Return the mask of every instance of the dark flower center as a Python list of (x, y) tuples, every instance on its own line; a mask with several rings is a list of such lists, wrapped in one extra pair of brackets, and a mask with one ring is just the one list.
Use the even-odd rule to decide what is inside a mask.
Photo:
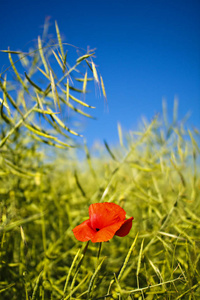
[(96, 227), (96, 231), (99, 231), (101, 229), (97, 228)]

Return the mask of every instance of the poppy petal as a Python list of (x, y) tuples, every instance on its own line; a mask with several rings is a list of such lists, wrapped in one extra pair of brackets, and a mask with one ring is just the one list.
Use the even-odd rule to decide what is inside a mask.
[(85, 221), (79, 225), (74, 228), (73, 231), (74, 235), (76, 239), (83, 242), (88, 241), (93, 237), (96, 232), (90, 227), (90, 221), (89, 219)]
[(116, 231), (123, 225), (124, 221), (119, 221), (121, 222), (118, 222), (109, 226), (103, 228), (97, 232), (96, 233), (91, 239), (91, 240), (93, 243), (100, 242), (105, 242), (111, 239), (112, 239), (115, 234)]
[(99, 203), (91, 204), (89, 208), (89, 214), (90, 218), (91, 226), (94, 230), (101, 229), (105, 227), (107, 227), (115, 223), (117, 223), (125, 220), (126, 212), (120, 206), (113, 203), (103, 202), (105, 203)]
[(116, 231), (115, 235), (122, 237), (126, 236), (130, 231), (132, 227), (132, 221), (134, 218), (132, 217), (128, 219), (124, 221), (124, 222), (120, 228)]

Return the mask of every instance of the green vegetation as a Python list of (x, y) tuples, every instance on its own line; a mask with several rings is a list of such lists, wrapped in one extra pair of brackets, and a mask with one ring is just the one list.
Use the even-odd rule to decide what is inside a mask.
[[(0, 266), (0, 299), (6, 299), (163, 299), (199, 299), (200, 293), (200, 217), (199, 130), (187, 130), (184, 120), (178, 123), (175, 111), (172, 123), (168, 123), (166, 115), (162, 118), (157, 117), (150, 123), (144, 121), (141, 129), (137, 132), (130, 132), (124, 135), (118, 126), (120, 146), (111, 147), (108, 141), (89, 150), (84, 144), (85, 159), (80, 159), (76, 148), (67, 147), (79, 143), (81, 138), (72, 137), (79, 131), (71, 129), (82, 116), (89, 117), (83, 108), (92, 110), (92, 105), (86, 105), (87, 83), (93, 79), (106, 96), (102, 78), (98, 74), (93, 61), (94, 51), (81, 53), (72, 68), (68, 63), (65, 47), (56, 24), (57, 42), (48, 42), (44, 48), (41, 38), (38, 38), (38, 51), (34, 50), (26, 55), (20, 52), (8, 51), (11, 66), (0, 78), (1, 97), (0, 140)], [(123, 238), (115, 236), (111, 241), (104, 243), (81, 243), (75, 239), (72, 229), (88, 218), (88, 206), (97, 202), (113, 202), (123, 207), (127, 213), (127, 217), (134, 217), (133, 226), (129, 235)], [(19, 55), (25, 73), (19, 72), (12, 59), (12, 55)], [(11, 68), (15, 77), (10, 80), (6, 77)], [(60, 69), (51, 67), (56, 62)], [(44, 77), (42, 82), (39, 74)]]

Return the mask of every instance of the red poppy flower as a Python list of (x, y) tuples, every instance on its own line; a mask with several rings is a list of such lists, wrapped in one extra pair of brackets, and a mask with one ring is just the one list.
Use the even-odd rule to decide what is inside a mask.
[(110, 240), (115, 235), (122, 237), (126, 236), (129, 232), (132, 226), (133, 217), (126, 220), (126, 212), (120, 206), (113, 203), (109, 203), (105, 202), (106, 203), (99, 203), (91, 204), (89, 208), (89, 219), (77, 226), (72, 230), (77, 240), (84, 242), (90, 240), (94, 243), (99, 242), (104, 242)]

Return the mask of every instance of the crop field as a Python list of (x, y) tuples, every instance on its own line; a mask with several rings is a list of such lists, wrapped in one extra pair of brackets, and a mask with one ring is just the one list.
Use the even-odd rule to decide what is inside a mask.
[[(0, 102), (1, 107), (0, 126), (0, 293), (0, 299), (8, 300), (23, 299), (27, 300), (46, 299), (167, 299), (200, 299), (200, 211), (199, 130), (189, 128), (184, 120), (178, 120), (176, 116), (176, 102), (172, 121), (168, 121), (165, 111), (162, 116), (156, 116), (149, 122), (144, 120), (138, 131), (122, 132), (119, 124), (119, 144), (115, 146), (110, 145), (109, 141), (89, 148), (85, 143), (80, 150), (78, 130), (71, 129), (79, 117), (91, 117), (92, 104), (87, 104), (87, 87), (94, 82), (106, 97), (103, 79), (97, 71), (93, 59), (93, 52), (80, 53), (73, 66), (67, 63), (67, 53), (56, 22), (57, 42), (48, 41), (44, 47), (39, 37), (37, 48), (28, 53), (6, 50), (4, 55), (9, 57), (10, 68), (0, 75)], [(77, 240), (73, 232), (74, 228), (89, 218), (88, 208), (95, 203), (115, 203), (126, 211), (126, 219), (134, 218), (130, 232), (122, 237), (115, 235), (107, 241), (97, 242)], [(75, 85), (70, 84), (72, 78)], [(106, 219), (106, 214), (100, 217)]]

